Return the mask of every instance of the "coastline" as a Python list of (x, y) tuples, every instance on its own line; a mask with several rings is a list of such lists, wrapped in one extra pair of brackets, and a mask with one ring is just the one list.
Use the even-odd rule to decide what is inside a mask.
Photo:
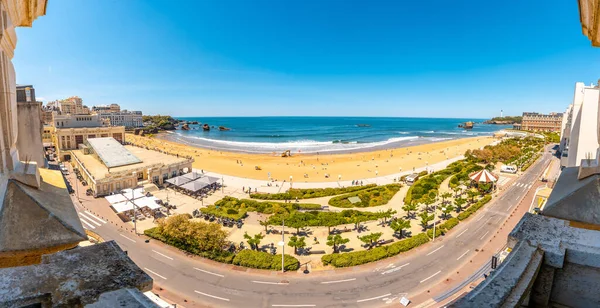
[(166, 140), (160, 136), (146, 137), (137, 136), (132, 134), (126, 134), (126, 141), (152, 149), (186, 156), (190, 156), (194, 158), (193, 168), (217, 173), (245, 178), (267, 181), (270, 175), (272, 179), (289, 181), (290, 175), (294, 182), (337, 182), (340, 175), (342, 181), (351, 180), (358, 180), (394, 174), (430, 166), (443, 161), (463, 155), (467, 149), (476, 149), (494, 142), (494, 137), (478, 137), (454, 139), (405, 147), (353, 153), (299, 154), (284, 158), (279, 153), (271, 154), (264, 154), (231, 152), (207, 149)]

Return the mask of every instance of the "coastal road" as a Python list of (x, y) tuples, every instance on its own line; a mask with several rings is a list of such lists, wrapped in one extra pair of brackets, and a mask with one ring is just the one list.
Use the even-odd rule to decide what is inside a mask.
[(444, 236), (409, 252), (374, 263), (352, 268), (313, 272), (309, 274), (272, 272), (241, 269), (237, 267), (189, 257), (174, 249), (156, 241), (145, 242), (144, 238), (119, 228), (87, 211), (80, 205), (76, 205), (84, 227), (99, 234), (106, 240), (115, 240), (137, 265), (149, 274), (160, 286), (189, 300), (215, 307), (379, 307), (395, 303), (403, 296), (409, 298), (438, 283), (465, 263), (477, 253), (477, 249), (494, 234), (513, 209), (531, 188), (547, 165), (552, 156), (547, 149), (541, 158), (521, 176), (506, 188), (500, 197), (496, 198), (477, 213)]

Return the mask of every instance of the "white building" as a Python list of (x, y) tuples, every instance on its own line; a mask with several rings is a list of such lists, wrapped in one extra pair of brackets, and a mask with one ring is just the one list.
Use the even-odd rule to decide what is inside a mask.
[(598, 156), (598, 149), (600, 146), (598, 135), (599, 123), (598, 113), (600, 100), (600, 88), (596, 85), (585, 86), (583, 82), (577, 82), (575, 86), (575, 91), (573, 101), (563, 116), (562, 125), (560, 149), (562, 154), (561, 165), (565, 167), (571, 167), (580, 166), (585, 158), (587, 160), (593, 158), (595, 161)]
[(139, 127), (143, 127), (142, 112), (140, 111), (130, 111), (124, 110), (119, 112), (99, 112), (98, 115), (103, 119), (109, 122), (111, 126)]

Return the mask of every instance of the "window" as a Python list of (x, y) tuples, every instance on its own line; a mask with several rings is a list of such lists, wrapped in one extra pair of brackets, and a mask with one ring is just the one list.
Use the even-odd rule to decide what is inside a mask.
[(172, 171), (172, 177), (176, 177), (177, 175), (177, 171)]
[(168, 179), (168, 173), (167, 173), (163, 174), (162, 178), (163, 176), (163, 181), (167, 179)]

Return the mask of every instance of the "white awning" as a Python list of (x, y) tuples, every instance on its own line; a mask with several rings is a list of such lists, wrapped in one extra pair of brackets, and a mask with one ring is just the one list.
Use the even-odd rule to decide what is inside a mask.
[(134, 200), (145, 196), (145, 195), (142, 188), (137, 188), (133, 190), (131, 188), (128, 188), (121, 191), (121, 193), (129, 200)]
[(121, 213), (129, 210), (133, 210), (134, 208), (134, 204), (129, 201), (124, 201), (126, 202), (122, 202), (110, 205), (114, 208), (113, 209), (118, 213)]
[(161, 208), (161, 205), (157, 204), (156, 201), (158, 198), (151, 196), (153, 197), (144, 197), (133, 201), (138, 208), (147, 207), (154, 210), (157, 209)]
[(113, 195), (110, 195), (105, 197), (105, 198), (111, 205), (114, 204), (126, 201), (128, 200), (126, 197), (121, 194), (117, 194)]

